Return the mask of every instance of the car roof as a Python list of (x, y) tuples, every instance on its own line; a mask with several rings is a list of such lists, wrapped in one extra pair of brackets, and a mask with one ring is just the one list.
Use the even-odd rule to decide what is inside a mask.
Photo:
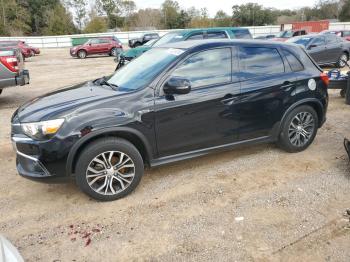
[(209, 31), (226, 30), (248, 30), (249, 32), (249, 29), (240, 27), (212, 27), (208, 28), (202, 28), (188, 29), (176, 30), (168, 33), (175, 33), (185, 35), (189, 33), (196, 32)]
[(156, 48), (164, 48), (185, 49), (200, 48), (211, 47), (227, 45), (233, 45), (238, 44), (236, 45), (242, 44), (253, 45), (270, 46), (274, 46), (291, 45), (290, 43), (286, 43), (275, 41), (258, 40), (252, 39), (225, 39), (219, 40), (213, 39), (210, 39), (206, 40), (200, 40), (180, 41), (178, 42), (165, 44), (158, 47)]

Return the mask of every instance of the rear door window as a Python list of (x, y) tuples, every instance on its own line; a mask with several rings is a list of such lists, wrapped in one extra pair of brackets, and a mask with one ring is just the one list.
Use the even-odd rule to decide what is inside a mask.
[(236, 30), (232, 30), (233, 35), (234, 33), (235, 38), (240, 39), (250, 39), (252, 38), (249, 30), (247, 29), (234, 29)]
[(327, 44), (335, 44), (339, 41), (337, 41), (337, 36), (332, 34), (328, 34), (330, 35), (326, 35), (326, 40)]
[(292, 71), (296, 72), (304, 70), (304, 66), (303, 65), (297, 57), (291, 52), (287, 50), (283, 49), (282, 48), (282, 52), (283, 54), (286, 58), (292, 70)]
[(202, 40), (204, 37), (203, 32), (199, 33), (197, 33), (193, 34), (186, 39), (188, 40)]
[(240, 53), (239, 57), (240, 61), (240, 73), (242, 80), (247, 79), (253, 78), (265, 75), (274, 74), (284, 73), (285, 69), (283, 61), (281, 56), (276, 48), (256, 47), (240, 47)]
[(218, 31), (216, 32), (207, 32), (206, 37), (204, 38), (211, 39), (221, 39), (228, 38), (226, 33), (223, 31)]

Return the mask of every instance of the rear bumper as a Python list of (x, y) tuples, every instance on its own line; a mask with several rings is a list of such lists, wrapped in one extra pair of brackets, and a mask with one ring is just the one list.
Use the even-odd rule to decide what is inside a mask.
[(16, 81), (17, 85), (23, 86), (24, 85), (29, 84), (30, 78), (29, 71), (27, 70), (23, 70), (20, 74), (20, 75), (16, 77)]
[(18, 75), (8, 79), (4, 79), (0, 80), (0, 89), (11, 87), (19, 85), (22, 86), (28, 84), (29, 84), (30, 79), (29, 72), (28, 70), (24, 70)]

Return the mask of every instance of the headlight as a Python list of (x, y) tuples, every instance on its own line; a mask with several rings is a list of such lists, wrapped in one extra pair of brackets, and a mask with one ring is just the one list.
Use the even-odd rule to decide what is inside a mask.
[(57, 120), (52, 120), (39, 122), (31, 123), (22, 123), (21, 126), (24, 133), (29, 136), (36, 139), (46, 139), (50, 138), (55, 135), (64, 122), (64, 119), (55, 119)]

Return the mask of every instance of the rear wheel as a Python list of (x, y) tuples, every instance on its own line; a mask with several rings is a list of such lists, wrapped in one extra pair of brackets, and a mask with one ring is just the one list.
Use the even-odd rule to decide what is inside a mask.
[(0, 96), (2, 93), (3, 89), (0, 89)]
[(112, 48), (110, 52), (110, 56), (112, 56), (116, 57), (118, 53), (117, 50), (117, 48)]
[(76, 167), (76, 181), (80, 189), (85, 193), (96, 200), (105, 201), (112, 201), (124, 197), (133, 191), (139, 183), (144, 172), (143, 160), (139, 152), (135, 147), (135, 146), (126, 140), (118, 138), (106, 138), (97, 140), (85, 148), (78, 160)]
[(83, 59), (85, 59), (87, 55), (87, 52), (84, 50), (79, 50), (77, 54), (78, 58)]
[(288, 152), (294, 153), (295, 152), (300, 152), (306, 149), (313, 141), (316, 135), (318, 127), (318, 118), (317, 114), (313, 108), (309, 106), (305, 105), (304, 106), (300, 106), (291, 111), (287, 116), (283, 124), (281, 132), (278, 143), (281, 148)]
[(337, 65), (339, 68), (343, 68), (348, 64), (346, 63), (348, 60), (348, 55), (347, 53), (343, 53), (340, 57), (338, 63), (337, 61)]

